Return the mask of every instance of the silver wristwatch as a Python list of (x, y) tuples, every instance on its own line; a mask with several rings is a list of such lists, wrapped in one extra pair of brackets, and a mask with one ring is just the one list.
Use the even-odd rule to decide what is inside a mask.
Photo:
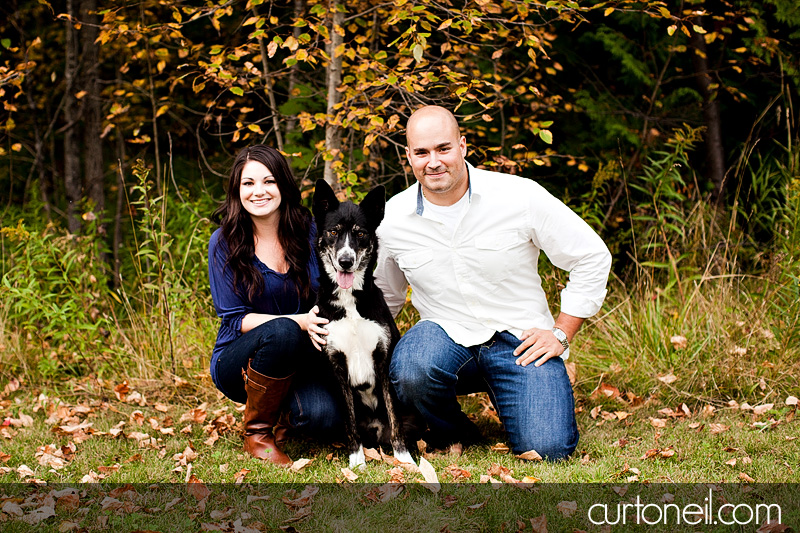
[(559, 328), (555, 327), (552, 330), (555, 336), (560, 343), (564, 347), (565, 351), (569, 349), (570, 345), (565, 332)]

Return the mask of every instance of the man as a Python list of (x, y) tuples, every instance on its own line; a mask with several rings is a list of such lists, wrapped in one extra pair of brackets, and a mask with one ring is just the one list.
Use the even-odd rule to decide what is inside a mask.
[[(483, 389), (489, 392), (505, 428), (514, 454), (534, 450), (551, 461), (569, 456), (578, 444), (572, 389), (564, 366), (569, 344), (585, 319), (597, 313), (604, 299), (612, 257), (598, 235), (570, 209), (532, 180), (474, 168), (465, 161), (467, 146), (454, 116), (443, 107), (429, 106), (417, 110), (408, 120), (406, 155), (418, 182), (389, 201), (378, 233), (381, 245), (375, 276), (393, 313), (397, 314), (405, 302), (408, 283), (412, 290), (412, 302), (420, 314), (420, 321), (405, 334), (392, 354), (391, 377), (401, 402), (419, 412), (429, 427), (428, 443), (436, 448), (467, 445), (481, 438), (477, 429), (461, 410), (456, 395)], [(554, 265), (570, 272), (570, 281), (561, 294), (561, 311), (556, 322), (551, 315), (537, 270), (539, 252), (543, 250)]]

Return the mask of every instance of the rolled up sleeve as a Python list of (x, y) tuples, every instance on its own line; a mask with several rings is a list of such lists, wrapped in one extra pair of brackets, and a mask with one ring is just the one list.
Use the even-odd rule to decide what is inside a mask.
[(587, 318), (596, 314), (600, 309), (607, 293), (606, 287), (611, 266), (611, 255), (606, 245), (596, 232), (579, 216), (559, 200), (546, 192), (542, 195), (537, 195), (540, 203), (543, 198), (546, 205), (530, 205), (530, 211), (532, 218), (531, 227), (536, 228), (533, 237), (535, 243), (540, 247), (555, 266), (569, 272), (569, 281), (561, 293), (561, 312), (580, 318)]

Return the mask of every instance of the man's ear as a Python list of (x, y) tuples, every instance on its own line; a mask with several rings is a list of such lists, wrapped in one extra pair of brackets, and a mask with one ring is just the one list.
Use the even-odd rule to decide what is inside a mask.
[(315, 186), (315, 191), (312, 204), (312, 210), (314, 215), (318, 222), (324, 219), (325, 215), (339, 206), (339, 202), (333, 190), (327, 182), (323, 179), (318, 179)]
[(385, 209), (385, 188), (382, 186), (377, 186), (370, 191), (365, 197), (359, 205), (366, 216), (369, 230), (374, 231), (380, 224), (384, 217)]

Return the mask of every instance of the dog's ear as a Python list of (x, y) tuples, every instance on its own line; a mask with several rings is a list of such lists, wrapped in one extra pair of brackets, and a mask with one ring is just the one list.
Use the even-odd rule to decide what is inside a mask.
[(377, 186), (370, 191), (365, 197), (360, 204), (361, 209), (363, 210), (366, 216), (369, 229), (374, 231), (379, 226), (383, 219), (385, 211), (385, 188), (382, 186)]
[(339, 202), (333, 190), (327, 182), (323, 179), (318, 179), (315, 186), (315, 191), (312, 204), (312, 208), (315, 218), (319, 221), (323, 220), (327, 213), (337, 208), (339, 204)]

